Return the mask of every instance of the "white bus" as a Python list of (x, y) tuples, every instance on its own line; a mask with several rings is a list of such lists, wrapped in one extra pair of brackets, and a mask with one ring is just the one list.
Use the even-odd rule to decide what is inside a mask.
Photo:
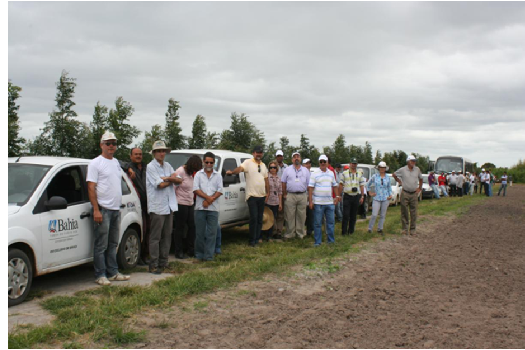
[(447, 155), (448, 156), (441, 156), (437, 158), (435, 164), (434, 168), (436, 173), (444, 173), (442, 172), (448, 173), (453, 171), (458, 172), (464, 172), (462, 173), (468, 172), (472, 173), (475, 169), (475, 164), (468, 159), (464, 157)]

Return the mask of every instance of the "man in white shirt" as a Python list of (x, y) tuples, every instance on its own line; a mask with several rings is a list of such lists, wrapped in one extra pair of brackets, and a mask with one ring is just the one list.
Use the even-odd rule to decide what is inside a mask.
[(505, 173), (501, 176), (501, 186), (498, 191), (498, 197), (503, 189), (503, 196), (506, 196), (507, 180), (508, 179), (507, 172), (503, 172)]
[(102, 151), (101, 155), (91, 161), (88, 167), (87, 180), (89, 199), (92, 205), (92, 216), (94, 228), (94, 264), (96, 283), (100, 285), (110, 285), (112, 281), (124, 281), (129, 280), (130, 276), (119, 273), (116, 256), (120, 229), (120, 207), (122, 200), (122, 191), (121, 187), (122, 173), (119, 161), (113, 156), (117, 149), (117, 137), (111, 132), (107, 131), (102, 135), (100, 146)]

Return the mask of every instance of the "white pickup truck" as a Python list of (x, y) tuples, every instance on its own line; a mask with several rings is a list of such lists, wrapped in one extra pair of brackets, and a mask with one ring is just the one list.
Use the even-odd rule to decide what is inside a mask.
[[(17, 305), (23, 301), (29, 293), (33, 277), (60, 270), (92, 261), (94, 236), (91, 215), (92, 206), (88, 198), (87, 185), (85, 180), (90, 160), (70, 158), (47, 157), (8, 158), (8, 292), (9, 306)], [(142, 222), (140, 200), (130, 179), (122, 172), (122, 198), (120, 224), (119, 245), (117, 255), (119, 265), (123, 268), (132, 268), (137, 264), (140, 253), (140, 245), (142, 233)]]
[(206, 152), (212, 152), (215, 156), (215, 161), (214, 168), (223, 176), (223, 183), (224, 193), (219, 199), (220, 208), (219, 217), (219, 222), (222, 228), (243, 225), (249, 223), (249, 212), (245, 197), (246, 195), (245, 189), (246, 185), (244, 173), (228, 176), (225, 174), (227, 170), (232, 170), (241, 165), (247, 159), (251, 159), (252, 155), (245, 153), (235, 152), (223, 150), (213, 150), (192, 149), (188, 150), (176, 150), (166, 155), (165, 161), (171, 164), (175, 171), (182, 165), (193, 155), (198, 155), (201, 159)]

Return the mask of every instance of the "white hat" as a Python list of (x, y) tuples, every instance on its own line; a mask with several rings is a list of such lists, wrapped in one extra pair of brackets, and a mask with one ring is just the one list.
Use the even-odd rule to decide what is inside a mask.
[(292, 152), (292, 159), (293, 157), (293, 156), (297, 154), (299, 155), (301, 154), (297, 151), (296, 150), (293, 154)]
[(281, 150), (277, 150), (276, 155), (275, 153), (276, 158), (278, 156), (284, 156), (283, 151)]
[(484, 173), (485, 169), (484, 168), (481, 169)]
[(152, 154), (157, 150), (165, 149), (168, 153), (171, 152), (171, 148), (167, 147), (166, 146), (164, 141), (158, 140), (153, 143), (153, 145), (151, 153)]
[(110, 132), (111, 131), (107, 131), (102, 135), (101, 140), (101, 142), (109, 140), (117, 140), (117, 139), (114, 133)]
[(319, 161), (324, 160), (328, 162), (328, 160), (327, 156), (323, 154), (324, 155), (320, 155), (319, 160)]
[(409, 155), (407, 158), (407, 162), (411, 160), (417, 161), (416, 157), (413, 155)]
[(312, 161), (308, 158), (306, 158), (301, 162), (304, 164), (309, 163), (307, 162), (311, 162)]
[(386, 168), (386, 172), (387, 170), (388, 172), (389, 168), (384, 161), (381, 161), (377, 166), (376, 168), (382, 168), (380, 167)]

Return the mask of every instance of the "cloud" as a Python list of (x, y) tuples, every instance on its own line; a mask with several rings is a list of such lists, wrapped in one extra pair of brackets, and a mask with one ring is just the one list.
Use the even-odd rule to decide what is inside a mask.
[[(170, 96), (181, 102), (181, 123), (184, 134), (189, 134), (196, 114), (204, 114), (209, 130), (219, 132), (230, 125), (230, 112), (245, 112), (271, 143), (286, 135), (297, 145), (301, 134), (306, 134), (317, 147), (331, 145), (339, 133), (343, 133), (349, 143), (362, 144), (367, 140), (382, 152), (400, 149), (436, 157), (443, 153), (462, 154), (472, 159), (511, 165), (522, 157), (525, 101), (525, 5), (518, 3), (366, 3), (345, 2), (325, 3), (287, 3), (83, 2), (9, 2), (9, 78), (23, 89), (19, 102), (22, 136), (29, 138), (36, 136), (54, 105), (55, 85), (63, 68), (78, 80), (75, 99), (79, 120), (89, 122), (97, 100), (111, 108), (117, 96), (122, 96), (136, 108), (130, 122), (145, 132), (154, 124), (164, 124), (164, 115)], [(479, 140), (490, 146), (480, 151)]]

